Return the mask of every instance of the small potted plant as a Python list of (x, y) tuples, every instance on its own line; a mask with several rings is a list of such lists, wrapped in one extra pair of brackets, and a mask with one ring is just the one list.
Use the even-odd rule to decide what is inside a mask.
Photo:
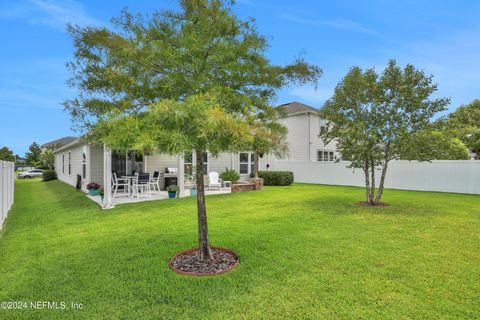
[(89, 190), (89, 194), (93, 196), (98, 196), (101, 188), (100, 184), (93, 182), (92, 182), (88, 184), (86, 188)]
[(171, 199), (176, 197), (179, 190), (179, 187), (176, 185), (170, 185), (167, 189), (170, 200)]
[(185, 181), (187, 185), (189, 185), (190, 196), (195, 196), (197, 195), (196, 182), (196, 174), (193, 168), (192, 169), (192, 173), (186, 173), (185, 176)]

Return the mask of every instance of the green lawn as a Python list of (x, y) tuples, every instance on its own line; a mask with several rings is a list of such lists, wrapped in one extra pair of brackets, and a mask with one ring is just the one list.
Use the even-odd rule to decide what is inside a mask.
[(471, 319), (480, 317), (480, 196), (386, 190), (384, 200), (392, 206), (388, 208), (369, 208), (352, 206), (353, 202), (362, 200), (363, 188), (295, 184), (290, 187), (267, 187), (264, 191), (207, 197), (211, 244), (232, 248), (240, 256), (241, 262), (235, 270), (219, 276), (194, 278), (175, 274), (168, 268), (168, 261), (177, 252), (196, 245), (196, 208), (194, 198), (159, 201), (119, 206), (112, 210), (103, 211), (82, 194), (57, 181), (45, 183), (38, 180), (17, 181), (15, 203), (0, 237), (0, 301), (59, 301), (83, 303), (83, 310), (0, 310), (0, 319), (63, 319), (67, 318), (114, 319), (271, 319), (435, 319), (456, 318)]

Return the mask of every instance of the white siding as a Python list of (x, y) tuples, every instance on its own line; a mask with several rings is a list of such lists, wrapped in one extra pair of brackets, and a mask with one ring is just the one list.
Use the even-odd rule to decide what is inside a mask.
[(89, 160), (87, 164), (87, 176), (89, 172), (89, 182), (94, 182), (98, 183), (103, 186), (104, 185), (103, 178), (104, 180), (103, 173), (103, 165), (104, 167), (103, 158), (103, 147), (98, 145), (90, 145), (90, 157), (87, 157)]
[(280, 121), (287, 127), (288, 131), (287, 139), (289, 146), (289, 151), (287, 159), (291, 161), (317, 161), (317, 150), (334, 151), (336, 156), (340, 156), (338, 152), (336, 152), (336, 143), (332, 142), (326, 145), (319, 136), (320, 130), (320, 118), (317, 114), (311, 113), (306, 113), (302, 114), (292, 115)]
[[(82, 175), (82, 156), (83, 152), (86, 152), (87, 160), (87, 167), (86, 178), (82, 180), (82, 190), (86, 191), (86, 185), (90, 182), (89, 175), (89, 167), (90, 167), (88, 159), (89, 159), (88, 145), (84, 144), (78, 144), (71, 147), (64, 149), (60, 151), (55, 153), (55, 169), (59, 180), (64, 182), (75, 187), (77, 179), (77, 175)], [(69, 151), (71, 154), (71, 171), (69, 175)], [(64, 172), (62, 172), (62, 154), (65, 158), (64, 167)]]

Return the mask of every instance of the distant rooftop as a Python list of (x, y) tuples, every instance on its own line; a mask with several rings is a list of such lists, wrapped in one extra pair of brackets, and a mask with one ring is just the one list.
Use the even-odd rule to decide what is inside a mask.
[(47, 147), (56, 146), (57, 148), (72, 142), (73, 141), (77, 139), (77, 137), (67, 136), (68, 137), (63, 137), (59, 139), (48, 142), (42, 145), (42, 147)]
[(315, 108), (304, 104), (299, 102), (293, 101), (295, 102), (291, 102), (278, 106), (279, 110), (280, 109), (288, 115), (296, 114), (299, 113), (307, 113), (309, 112), (318, 113), (318, 109)]

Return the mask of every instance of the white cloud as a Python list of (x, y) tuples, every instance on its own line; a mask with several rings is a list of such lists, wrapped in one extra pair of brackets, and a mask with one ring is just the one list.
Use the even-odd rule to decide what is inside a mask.
[(89, 25), (101, 25), (102, 22), (89, 15), (82, 4), (73, 0), (66, 0), (62, 1), (54, 0), (26, 0), (28, 1), (6, 2), (0, 6), (0, 19), (21, 19), (25, 20), (29, 23), (36, 25), (43, 25), (48, 26), (54, 29), (64, 31), (68, 23), (84, 26)]
[(288, 21), (298, 23), (305, 24), (313, 26), (323, 26), (351, 32), (367, 34), (372, 36), (381, 37), (381, 34), (374, 30), (366, 27), (354, 21), (349, 20), (340, 18), (336, 19), (327, 20), (307, 19), (305, 18), (284, 13), (280, 15), (280, 18)]

